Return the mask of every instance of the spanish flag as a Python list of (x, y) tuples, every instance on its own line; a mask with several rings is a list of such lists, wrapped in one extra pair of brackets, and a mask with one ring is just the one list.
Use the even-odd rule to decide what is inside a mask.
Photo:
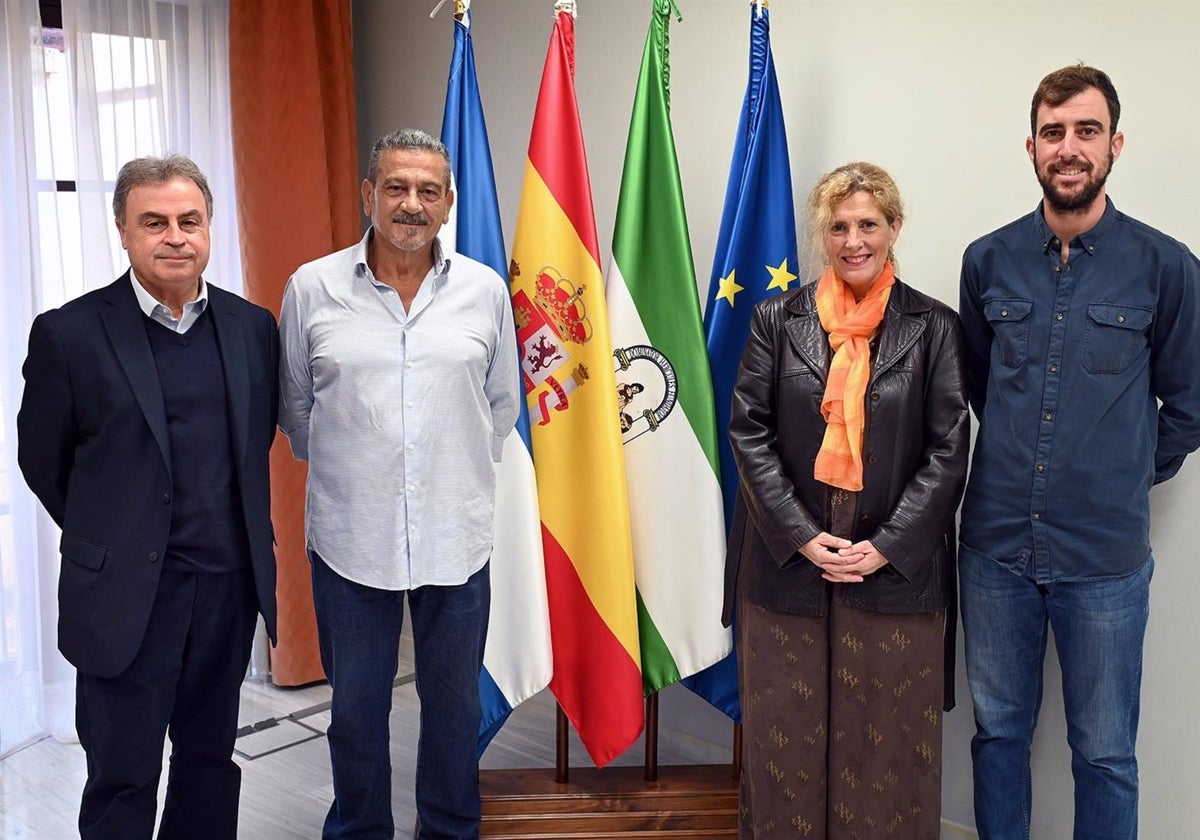
[(574, 3), (559, 2), (534, 116), (510, 268), (514, 310), (531, 425), (544, 548), (554, 667), (551, 689), (597, 766), (603, 766), (629, 748), (645, 725), (630, 522), (613, 356), (585, 149), (574, 88)]

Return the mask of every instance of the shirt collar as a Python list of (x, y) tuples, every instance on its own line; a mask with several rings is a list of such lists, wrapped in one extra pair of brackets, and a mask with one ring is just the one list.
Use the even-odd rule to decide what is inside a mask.
[(434, 241), (434, 269), (436, 274), (440, 276), (444, 276), (448, 274), (451, 261), (449, 250), (444, 247), (439, 235)]
[[(369, 267), (367, 262), (369, 242), (374, 233), (373, 225), (368, 227), (360, 241), (354, 246), (353, 253), (355, 271), (357, 275), (364, 276), (369, 272)], [(447, 276), (450, 268), (452, 251), (444, 246), (439, 234), (433, 242), (433, 272), (435, 276), (442, 277)]]
[[(1111, 199), (1106, 195), (1105, 199), (1106, 205), (1105, 210), (1101, 218), (1094, 227), (1077, 236), (1072, 242), (1078, 242), (1087, 254), (1094, 254), (1099, 242), (1106, 234), (1115, 222), (1119, 213)], [(1044, 200), (1038, 206), (1033, 215), (1034, 223), (1042, 251), (1046, 253), (1052, 250), (1057, 250), (1055, 233), (1050, 229), (1044, 218)]]
[(357, 244), (353, 248), (352, 254), (354, 261), (355, 274), (362, 276), (367, 274), (369, 270), (367, 261), (368, 251), (368, 244), (373, 233), (373, 226), (368, 226), (367, 230)]
[[(174, 316), (169, 307), (154, 298), (138, 279), (135, 273), (131, 267), (129, 274), (132, 286), (141, 311), (148, 317), (153, 317), (155, 312), (159, 307), (174, 320)], [(202, 277), (199, 280), (199, 293), (195, 299), (185, 304), (184, 311), (194, 309), (201, 312), (207, 307), (208, 299), (208, 289), (206, 283)]]

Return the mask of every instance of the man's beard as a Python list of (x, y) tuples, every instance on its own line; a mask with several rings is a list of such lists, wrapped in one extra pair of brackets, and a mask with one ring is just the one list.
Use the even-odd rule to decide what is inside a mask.
[[(419, 236), (415, 238), (403, 238), (387, 233), (383, 233), (384, 238), (398, 250), (406, 252), (418, 252), (428, 245), (429, 241)], [(392, 217), (391, 221), (395, 224), (423, 227), (429, 226), (430, 222), (425, 216), (418, 214), (410, 214), (401, 212)]]
[(1077, 213), (1085, 211), (1090, 208), (1103, 190), (1114, 163), (1114, 157), (1110, 148), (1102, 172), (1096, 178), (1094, 167), (1088, 171), (1089, 178), (1077, 192), (1069, 193), (1061, 191), (1054, 186), (1053, 180), (1054, 174), (1043, 175), (1043, 167), (1035, 167), (1035, 173), (1043, 190), (1045, 200), (1053, 210), (1062, 213)]

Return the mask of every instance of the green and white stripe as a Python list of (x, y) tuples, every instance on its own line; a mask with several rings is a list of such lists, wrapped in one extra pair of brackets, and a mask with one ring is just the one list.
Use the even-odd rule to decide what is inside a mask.
[(624, 411), (639, 421), (623, 438), (631, 510), (644, 688), (651, 693), (717, 662), (731, 651), (731, 633), (720, 625), (725, 538), (712, 387), (669, 110), (669, 0), (656, 0), (643, 58), (630, 127), (606, 289), (612, 339), (616, 349), (650, 345), (669, 360), (677, 385), (678, 403), (654, 430), (641, 413), (658, 405), (664, 388), (653, 364), (645, 362), (617, 372), (617, 383), (639, 382), (645, 388)]

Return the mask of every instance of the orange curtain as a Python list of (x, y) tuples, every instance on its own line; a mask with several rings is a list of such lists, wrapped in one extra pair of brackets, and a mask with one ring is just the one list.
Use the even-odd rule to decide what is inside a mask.
[[(233, 0), (231, 5), (230, 70), (233, 146), (246, 297), (278, 314), (286, 281), (300, 264), (353, 244), (361, 235), (350, 4), (344, 0)], [(271, 651), (271, 676), (276, 684), (294, 686), (325, 679), (319, 659), (304, 531), (305, 465), (295, 462), (282, 434), (271, 452), (273, 517), (277, 541), (278, 646)]]

